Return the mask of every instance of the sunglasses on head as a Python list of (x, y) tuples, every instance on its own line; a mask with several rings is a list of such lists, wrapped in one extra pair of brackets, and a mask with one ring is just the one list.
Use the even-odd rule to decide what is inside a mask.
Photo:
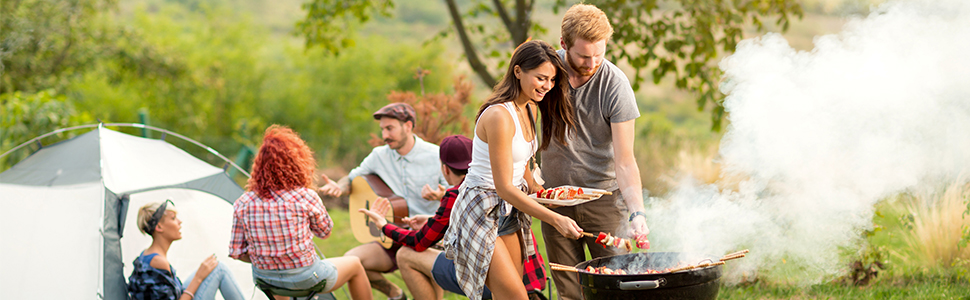
[(168, 203), (174, 204), (171, 199), (166, 199), (156, 210), (148, 221), (146, 231), (148, 235), (152, 235), (157, 225), (160, 221), (164, 214), (166, 210)]

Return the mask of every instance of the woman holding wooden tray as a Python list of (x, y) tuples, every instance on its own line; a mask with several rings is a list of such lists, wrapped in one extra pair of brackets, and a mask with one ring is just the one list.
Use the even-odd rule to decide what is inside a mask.
[[(574, 220), (554, 212), (531, 199), (527, 194), (541, 189), (527, 170), (527, 162), (539, 148), (535, 129), (536, 107), (542, 114), (542, 149), (552, 142), (565, 143), (565, 133), (574, 125), (572, 105), (568, 98), (567, 74), (562, 62), (550, 44), (540, 41), (529, 41), (519, 46), (513, 55), (506, 73), (478, 113), (473, 142), (473, 157), (452, 214), (463, 221), (454, 223), (446, 234), (444, 242), (447, 257), (455, 260), (457, 274), (462, 289), (471, 300), (481, 299), (483, 288), (488, 285), (495, 299), (526, 299), (527, 295), (522, 283), (522, 258), (534, 251), (531, 235), (531, 215), (553, 225), (562, 235), (571, 238), (579, 238), (582, 230)], [(498, 237), (499, 218), (518, 220), (518, 233)]]

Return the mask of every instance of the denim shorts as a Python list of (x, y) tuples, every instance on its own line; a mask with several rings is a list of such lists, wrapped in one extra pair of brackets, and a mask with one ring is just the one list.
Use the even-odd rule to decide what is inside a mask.
[(513, 207), (511, 211), (508, 216), (500, 216), (498, 223), (498, 236), (503, 236), (516, 233), (520, 229), (520, 225), (518, 220), (516, 216), (518, 209)]
[(318, 283), (322, 280), (326, 280), (324, 292), (329, 291), (334, 288), (337, 278), (338, 273), (334, 264), (325, 260), (316, 259), (315, 263), (309, 266), (292, 269), (278, 270), (265, 270), (252, 267), (254, 281), (258, 278), (274, 286), (295, 290), (309, 289)]
[[(432, 278), (442, 289), (463, 296), (465, 296), (464, 292), (462, 291), (458, 282), (454, 261), (446, 258), (444, 252), (438, 254), (432, 269)], [(484, 288), (483, 299), (491, 299), (491, 293), (487, 286)]]

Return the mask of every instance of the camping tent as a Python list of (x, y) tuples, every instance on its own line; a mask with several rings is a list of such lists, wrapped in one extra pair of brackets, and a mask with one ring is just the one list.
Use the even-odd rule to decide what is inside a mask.
[(16, 299), (30, 298), (35, 299), (127, 299), (126, 280), (132, 269), (131, 263), (151, 242), (151, 238), (139, 232), (136, 223), (137, 209), (147, 203), (172, 199), (182, 221), (183, 239), (173, 244), (169, 251), (169, 258), (182, 280), (197, 268), (207, 255), (216, 254), (220, 261), (227, 264), (246, 296), (265, 299), (261, 293), (254, 293), (250, 266), (227, 257), (232, 215), (232, 203), (244, 192), (224, 171), (194, 157), (164, 140), (149, 139), (129, 135), (98, 126), (95, 130), (65, 141), (42, 148), (0, 175), (0, 255), (0, 290), (3, 298)]

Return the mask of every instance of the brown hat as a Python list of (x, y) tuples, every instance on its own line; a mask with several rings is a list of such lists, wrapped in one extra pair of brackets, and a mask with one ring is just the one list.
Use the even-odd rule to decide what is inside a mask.
[(472, 159), (472, 140), (462, 135), (453, 135), (447, 137), (442, 140), (439, 150), (439, 157), (441, 162), (452, 168), (460, 170), (465, 170), (469, 168), (469, 165)]
[(402, 103), (392, 103), (385, 106), (380, 109), (373, 114), (374, 120), (379, 120), (383, 117), (389, 117), (397, 119), (402, 122), (412, 121), (412, 123), (416, 123), (415, 111), (413, 107), (406, 103)]

